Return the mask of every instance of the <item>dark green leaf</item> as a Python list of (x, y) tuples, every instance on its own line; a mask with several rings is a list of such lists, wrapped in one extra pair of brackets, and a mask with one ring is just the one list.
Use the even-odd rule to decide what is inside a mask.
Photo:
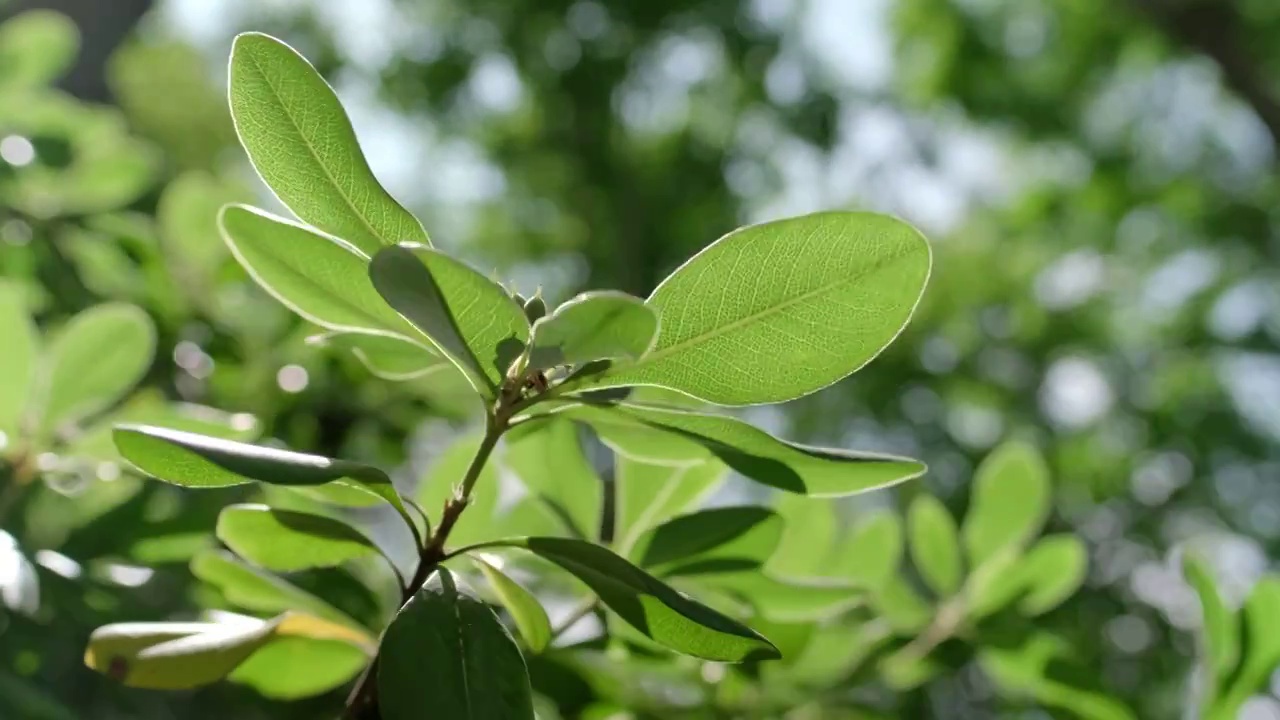
[(448, 570), (439, 570), (439, 583), (425, 586), (402, 608), (385, 633), (382, 643), (377, 680), (379, 703), (382, 720), (420, 720), (425, 715), (462, 720), (533, 720), (532, 693), (525, 663), (512, 637), (486, 604), (459, 593)]
[(891, 485), (921, 475), (926, 468), (922, 463), (903, 458), (805, 446), (780, 440), (736, 418), (651, 406), (619, 404), (615, 405), (563, 405), (557, 414), (598, 427), (652, 429), (668, 433), (670, 444), (701, 445), (731, 468), (756, 481), (793, 493), (823, 497), (842, 496)]
[(403, 241), (430, 242), (420, 223), (388, 194), (374, 177), (360, 149), (348, 117), (328, 84), (301, 55), (280, 41), (263, 34), (247, 33), (237, 36), (232, 49), (229, 73), (231, 111), (239, 137), (256, 170), (281, 201), (304, 222), (345, 240), (371, 256), (381, 247)]
[(783, 531), (782, 517), (767, 508), (753, 506), (713, 508), (674, 518), (648, 531), (636, 545), (633, 555), (640, 566), (654, 569), (660, 575), (700, 574), (710, 572), (732, 572), (758, 569), (777, 547)]
[(605, 548), (586, 542), (562, 538), (530, 537), (495, 541), (490, 544), (525, 548), (568, 571), (592, 589), (606, 606), (635, 629), (661, 645), (685, 654), (710, 660), (728, 662), (779, 657), (777, 650), (765, 639), (747, 627), (679, 593)]

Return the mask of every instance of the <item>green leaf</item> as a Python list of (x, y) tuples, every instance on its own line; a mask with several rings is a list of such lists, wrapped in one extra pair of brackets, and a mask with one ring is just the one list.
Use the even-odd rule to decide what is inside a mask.
[(238, 555), (265, 569), (286, 572), (322, 567), (333, 567), (348, 561), (373, 555), (379, 552), (375, 545), (361, 533), (341, 521), (319, 515), (270, 508), (264, 505), (241, 504), (226, 507), (218, 516), (216, 536)]
[(343, 641), (354, 646), (367, 643), (367, 636), (316, 617), (294, 613), (287, 613), (268, 621), (244, 617), (225, 622), (169, 623), (125, 623), (101, 627), (91, 634), (85, 656), (86, 665), (130, 687), (154, 689), (185, 689), (203, 686), (224, 678), (276, 637), (308, 637)]
[(891, 511), (881, 510), (872, 513), (855, 527), (837, 546), (831, 572), (832, 576), (849, 579), (859, 586), (874, 591), (882, 588), (898, 575), (904, 549), (904, 542), (902, 524), (898, 516)]
[(787, 577), (815, 577), (823, 575), (829, 567), (831, 559), (830, 555), (837, 532), (837, 519), (833, 505), (830, 501), (788, 494), (777, 497), (774, 506), (784, 520), (784, 531), (776, 550), (768, 560), (767, 570), (776, 575)]
[(143, 376), (151, 363), (155, 347), (155, 330), (147, 314), (135, 306), (114, 303), (95, 306), (76, 315), (54, 336), (48, 347), (45, 376), (43, 382), (44, 404), (40, 415), (42, 428), (49, 432), (106, 409), (122, 398)]
[(962, 537), (972, 569), (1010, 547), (1023, 547), (1040, 532), (1049, 514), (1051, 501), (1051, 490), (1048, 466), (1034, 446), (1011, 440), (997, 448), (981, 463), (975, 474), (970, 504), (962, 529)]
[(353, 629), (364, 630), (358, 622), (319, 597), (305, 591), (274, 575), (249, 566), (223, 551), (208, 551), (196, 555), (190, 562), (191, 571), (197, 578), (218, 588), (230, 603), (250, 611), (264, 613), (280, 613), (292, 610), (300, 611)]
[(1213, 676), (1212, 686), (1206, 696), (1214, 696), (1235, 669), (1240, 656), (1240, 621), (1235, 612), (1226, 606), (1218, 591), (1211, 572), (1202, 559), (1188, 552), (1183, 559), (1183, 573), (1188, 583), (1197, 594), (1202, 612), (1201, 656), (1206, 660)]
[(954, 520), (943, 504), (932, 495), (922, 494), (914, 499), (908, 511), (909, 544), (914, 564), (927, 585), (940, 597), (948, 597), (958, 590), (963, 572), (958, 534)]
[(864, 595), (861, 589), (843, 580), (816, 578), (796, 578), (780, 579), (758, 571), (747, 571), (702, 575), (688, 578), (691, 588), (706, 587), (729, 593), (732, 597), (754, 609), (756, 613), (770, 620), (781, 622), (827, 621), (863, 603)]
[[(981, 648), (977, 655), (979, 665), (1003, 693), (1014, 698), (1025, 696), (1046, 707), (1061, 709), (1083, 720), (1132, 720), (1137, 716), (1120, 701), (1095, 690), (1077, 687), (1056, 678), (1052, 668), (1056, 665), (1068, 662), (1078, 653), (1059, 637), (1041, 632), (1030, 635), (1020, 646), (1007, 648), (991, 646)], [(1086, 678), (1091, 669), (1070, 667)]]
[(47, 10), (29, 10), (13, 17), (0, 25), (0, 89), (32, 88), (50, 84), (71, 68), (79, 49), (80, 37), (75, 23), (61, 13)]
[(601, 359), (636, 360), (646, 353), (654, 342), (658, 328), (658, 316), (641, 300), (621, 292), (597, 291), (581, 294), (562, 304), (549, 315), (538, 320), (533, 326), (530, 357), (530, 364), (537, 369), (569, 364), (575, 365)]
[(306, 338), (309, 344), (328, 346), (344, 349), (352, 353), (370, 373), (381, 379), (398, 382), (420, 379), (441, 370), (453, 367), (450, 363), (439, 355), (415, 342), (407, 341), (402, 337), (343, 332), (332, 332)]
[(24, 300), (25, 294), (19, 285), (4, 281), (0, 286), (0, 337), (5, 338), (5, 349), (0, 354), (0, 434), (5, 435), (5, 442), (0, 445), (0, 451), (11, 448), (18, 439), (28, 403), (34, 390), (33, 385), (36, 379), (39, 348), (39, 337)]
[(439, 584), (425, 586), (402, 608), (383, 636), (377, 680), (379, 704), (382, 720), (419, 720), (426, 713), (436, 717), (472, 720), (533, 720), (532, 692), (525, 662), (509, 633), (486, 604), (458, 592), (449, 570), (439, 570)]
[(1277, 630), (1275, 619), (1280, 616), (1280, 578), (1265, 575), (1254, 587), (1244, 604), (1242, 616), (1242, 642), (1239, 653), (1241, 660), (1237, 671), (1221, 701), (1216, 705), (1217, 712), (1209, 716), (1217, 720), (1237, 717), (1239, 709), (1250, 697), (1266, 687), (1273, 672), (1280, 663), (1280, 634)]
[(783, 519), (770, 509), (755, 506), (713, 508), (677, 517), (658, 526), (644, 535), (636, 545), (633, 555), (641, 567), (652, 569), (659, 575), (669, 576), (757, 570), (777, 547), (783, 531)]
[(764, 638), (745, 626), (681, 594), (605, 548), (591, 543), (564, 538), (530, 537), (493, 541), (490, 545), (524, 548), (557, 565), (575, 576), (595, 592), (606, 606), (631, 626), (655, 642), (681, 653), (709, 660), (731, 662), (779, 657), (776, 648)]
[[(475, 455), (482, 438), (480, 433), (474, 431), (455, 442), (437, 456), (429, 467), (416, 494), (417, 502), (429, 512), (437, 512), (453, 497)], [(464, 545), (490, 539), (502, 532), (497, 511), (500, 487), (500, 479), (497, 467), (492, 461), (483, 466), (465, 511), (459, 517), (449, 537), (451, 544)]]
[(931, 257), (928, 244), (916, 230), (896, 219), (871, 213), (828, 212), (741, 228), (721, 238), (685, 263), (657, 287), (646, 303), (663, 319), (655, 346), (639, 363), (612, 368), (586, 385), (596, 387), (657, 384), (722, 406), (780, 402), (804, 396), (846, 377), (874, 358), (904, 328), (921, 296), (930, 271)]
[(516, 304), (501, 286), (459, 261), (426, 247), (397, 246), (381, 250), (372, 260), (368, 271), (373, 284), (386, 302), (433, 341), (440, 351), (464, 372), (478, 392), (489, 398), (496, 397), (496, 388), (502, 385), (509, 365), (523, 350), (529, 339), (529, 325), (522, 308)]
[(582, 539), (595, 539), (601, 529), (603, 502), (603, 483), (584, 454), (574, 424), (565, 420), (553, 420), (543, 424), (518, 439), (509, 439), (504, 459), (506, 464), (522, 481), (532, 495), (551, 509), (553, 515), (561, 519), (568, 532)]
[(428, 244), (428, 236), (419, 221), (393, 199), (374, 177), (361, 151), (350, 122), (332, 89), (304, 58), (281, 41), (259, 33), (243, 33), (234, 40), (229, 69), (229, 99), (236, 131), (257, 172), (281, 201), (304, 222), (347, 241), (371, 256), (381, 247), (408, 240)]
[(217, 218), (223, 206), (238, 199), (242, 195), (204, 171), (188, 171), (178, 176), (166, 186), (158, 201), (156, 216), (165, 257), (173, 274), (183, 284), (185, 293), (189, 296), (210, 291), (212, 281), (227, 255), (227, 245), (220, 240)]
[(330, 330), (392, 336), (422, 346), (424, 354), (432, 352), (419, 332), (386, 305), (368, 278), (369, 259), (344, 241), (244, 205), (228, 205), (221, 210), (218, 219), (223, 238), (235, 258), (262, 288), (303, 319)]
[(140, 471), (165, 482), (187, 487), (210, 488), (234, 486), (254, 481), (283, 486), (317, 486), (329, 483), (338, 483), (374, 494), (392, 505), (407, 522), (413, 524), (390, 478), (381, 470), (364, 464), (237, 442), (185, 432), (145, 426), (122, 425), (115, 428), (113, 438), (119, 453)]
[(929, 624), (934, 614), (934, 609), (899, 575), (895, 575), (872, 593), (870, 600), (877, 613), (899, 634), (911, 634), (919, 631)]
[(659, 465), (637, 461), (623, 455), (616, 455), (614, 477), (616, 500), (616, 515), (614, 529), (615, 545), (619, 554), (633, 559), (632, 549), (645, 531), (676, 515), (692, 508), (709, 495), (726, 479), (727, 467), (715, 460), (684, 466)]
[(1088, 568), (1087, 550), (1082, 541), (1074, 535), (1062, 534), (1041, 538), (1019, 562), (1019, 571), (1022, 575), (1026, 591), (1019, 604), (1019, 611), (1026, 616), (1036, 616), (1052, 610), (1076, 592), (1085, 580)]
[(965, 583), (966, 603), (966, 617), (975, 622), (1007, 607), (1021, 596), (1026, 589), (1026, 577), (1020, 564), (1023, 558), (1022, 549), (1010, 545), (972, 570)]
[(277, 635), (273, 637), (230, 673), (227, 679), (236, 683), (249, 686), (264, 696), (273, 700), (290, 701), (319, 695), (341, 687), (354, 678), (370, 661), (365, 651), (347, 642), (332, 640)]
[(670, 444), (700, 444), (731, 468), (753, 480), (789, 492), (819, 497), (841, 496), (884, 487), (919, 476), (926, 470), (922, 463), (904, 458), (806, 446), (777, 439), (747, 423), (735, 418), (653, 406), (617, 404), (613, 405), (560, 405), (557, 414), (601, 428), (625, 429), (632, 428), (658, 430), (668, 433)]
[(534, 595), (497, 568), (479, 557), (472, 556), (472, 560), (485, 577), (489, 584), (511, 616), (529, 649), (535, 653), (542, 653), (548, 646), (553, 635), (549, 619), (543, 607)]

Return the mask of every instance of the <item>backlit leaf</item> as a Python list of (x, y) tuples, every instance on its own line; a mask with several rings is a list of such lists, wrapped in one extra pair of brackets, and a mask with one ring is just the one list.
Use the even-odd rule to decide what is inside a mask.
[(652, 464), (634, 460), (623, 455), (616, 455), (614, 478), (616, 501), (616, 513), (614, 530), (615, 546), (624, 557), (634, 557), (630, 551), (645, 531), (684, 511), (691, 509), (723, 483), (728, 469), (718, 461), (711, 460), (691, 465), (677, 466)]
[(650, 569), (660, 575), (683, 575), (758, 570), (777, 547), (783, 531), (782, 518), (770, 509), (756, 506), (713, 508), (677, 517), (654, 528), (641, 537), (632, 555), (640, 566)]
[(492, 398), (504, 381), (509, 364), (521, 353), (529, 339), (529, 325), (523, 311), (501, 286), (454, 258), (423, 246), (397, 246), (381, 250), (370, 264), (369, 275), (375, 288), (388, 304), (431, 339), (443, 354), (468, 376), (476, 390)]
[(539, 653), (546, 649), (551, 639), (552, 631), (549, 619), (543, 606), (531, 593), (500, 570), (481, 558), (473, 556), (472, 559), (511, 616), (526, 644), (532, 652)]
[(229, 71), (229, 99), (237, 133), (256, 170), (280, 200), (304, 222), (347, 241), (371, 257), (381, 247), (403, 241), (430, 242), (420, 223), (390, 196), (373, 175), (361, 151), (350, 122), (334, 92), (308, 61), (280, 40), (258, 33), (239, 34), (233, 45)]
[(354, 678), (369, 662), (368, 653), (351, 643), (334, 640), (278, 635), (273, 637), (230, 673), (228, 680), (251, 687), (264, 696), (276, 700), (288, 701), (319, 695), (343, 686)]
[(287, 572), (319, 567), (332, 567), (350, 560), (367, 557), (379, 553), (375, 545), (360, 532), (343, 522), (324, 516), (271, 508), (264, 505), (231, 505), (219, 514), (216, 531), (217, 537), (238, 555), (265, 569)]
[(927, 242), (915, 229), (891, 217), (861, 212), (827, 212), (741, 228), (719, 239), (681, 266), (657, 287), (646, 303), (662, 318), (657, 343), (641, 362), (614, 368), (596, 378), (589, 386), (655, 385), (671, 388), (714, 403), (732, 405), (780, 402), (806, 395), (846, 377), (874, 358), (905, 326), (921, 296), (930, 271), (931, 257)]
[(518, 475), (532, 495), (550, 508), (553, 515), (561, 519), (569, 533), (584, 539), (595, 539), (599, 534), (603, 501), (603, 483), (584, 454), (574, 424), (566, 420), (552, 420), (541, 425), (518, 439), (509, 438), (504, 460), (511, 470)]
[(534, 324), (531, 343), (531, 365), (536, 368), (546, 368), (559, 365), (578, 364), (601, 359), (620, 359), (635, 360), (648, 351), (656, 337), (659, 317), (641, 300), (621, 292), (595, 291), (579, 295), (560, 305), (549, 315), (540, 319)]
[(223, 551), (207, 551), (195, 556), (189, 565), (194, 576), (219, 589), (229, 602), (247, 610), (260, 613), (280, 613), (292, 610), (299, 611), (354, 629), (363, 629), (359, 623), (324, 600), (272, 574), (249, 566)]

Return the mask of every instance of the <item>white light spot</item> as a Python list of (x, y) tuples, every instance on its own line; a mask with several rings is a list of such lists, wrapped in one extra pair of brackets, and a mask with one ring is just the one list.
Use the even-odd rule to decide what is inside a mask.
[(1043, 270), (1036, 278), (1035, 289), (1037, 297), (1042, 305), (1053, 310), (1064, 310), (1079, 306), (1104, 288), (1106, 266), (1102, 256), (1094, 250), (1080, 250), (1063, 256)]
[(1117, 649), (1126, 654), (1137, 654), (1148, 648), (1152, 640), (1152, 632), (1146, 621), (1139, 617), (1132, 615), (1122, 615), (1112, 619), (1106, 624), (1105, 631), (1106, 635), (1110, 641)]
[(52, 550), (42, 549), (35, 553), (36, 562), (51, 571), (67, 579), (78, 579), (82, 574), (82, 569), (79, 563), (65, 555)]
[(38, 455), (36, 461), (36, 466), (39, 471), (47, 473), (56, 470), (60, 464), (60, 459), (57, 454), (50, 452), (45, 452)]
[(230, 418), (230, 425), (232, 429), (238, 432), (248, 432), (254, 429), (257, 425), (257, 420), (252, 414), (246, 413), (235, 413)]
[(703, 664), (700, 672), (703, 681), (709, 684), (715, 684), (721, 682), (727, 673), (724, 664), (708, 662)]
[(280, 388), (288, 393), (298, 393), (302, 391), (307, 387), (309, 380), (307, 371), (302, 367), (298, 365), (291, 364), (282, 367), (277, 374), (277, 382)]
[(153, 577), (154, 573), (152, 569), (144, 567), (119, 564), (112, 564), (106, 567), (106, 573), (109, 579), (117, 584), (128, 587), (139, 587), (145, 584)]
[(97, 476), (99, 480), (106, 482), (111, 482), (117, 480), (121, 477), (121, 470), (118, 464), (113, 462), (100, 462), (97, 467)]
[(1053, 363), (1047, 372), (1040, 390), (1040, 404), (1045, 415), (1061, 426), (1076, 429), (1090, 425), (1107, 413), (1114, 403), (1114, 393), (1109, 382), (1094, 361), (1079, 357), (1066, 357)]
[(214, 371), (214, 361), (200, 346), (193, 342), (184, 340), (178, 343), (175, 347), (173, 356), (175, 363), (193, 377), (199, 379), (207, 378)]
[(9, 444), (9, 440), (8, 435), (4, 432), (0, 430), (0, 451), (5, 450)]
[(15, 167), (22, 167), (30, 164), (35, 158), (35, 149), (30, 140), (25, 137), (17, 135), (9, 135), (0, 140), (0, 159)]

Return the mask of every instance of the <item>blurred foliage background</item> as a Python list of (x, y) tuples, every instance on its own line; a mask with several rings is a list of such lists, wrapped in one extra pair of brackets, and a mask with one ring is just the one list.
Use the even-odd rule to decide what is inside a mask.
[[(645, 294), (672, 268), (721, 234), (743, 223), (829, 208), (871, 208), (908, 218), (935, 241), (935, 267), (924, 305), (898, 344), (852, 379), (791, 405), (749, 412), (751, 420), (796, 439), (915, 455), (932, 466), (926, 480), (841, 503), (841, 524), (928, 491), (962, 517), (975, 464), (1006, 437), (1035, 442), (1049, 458), (1054, 481), (1051, 529), (1084, 539), (1090, 566), (1083, 590), (1035, 623), (1066, 642), (1090, 685), (1147, 718), (1191, 717), (1199, 608), (1176, 559), (1188, 546), (1207, 558), (1228, 605), (1238, 605), (1271, 563), (1280, 539), (1280, 239), (1276, 143), (1280, 136), (1280, 5), (1271, 0), (733, 0), (472, 0), (10, 2), (0, 32), (0, 275), (49, 335), (78, 313), (105, 303), (132, 302), (154, 323), (154, 355), (138, 360), (137, 389), (115, 388), (110, 409), (27, 438), (8, 428), (0, 503), (0, 659), (0, 718), (314, 718), (323, 702), (274, 703), (233, 684), (177, 695), (127, 691), (81, 667), (88, 630), (109, 621), (172, 618), (221, 601), (191, 581), (185, 562), (234, 491), (207, 498), (123, 476), (94, 430), (120, 417), (192, 423), (422, 474), (433, 449), (466, 419), (456, 388), (434, 381), (393, 384), (371, 379), (353, 357), (306, 343), (311, 331), (249, 282), (218, 240), (213, 213), (225, 201), (245, 198), (276, 209), (237, 148), (224, 97), (226, 54), (235, 32), (265, 30), (298, 47), (338, 89), (378, 178), (421, 218), (437, 244), (555, 301), (592, 286)], [(1077, 717), (1074, 713), (996, 690), (969, 653), (954, 653), (928, 681), (898, 691), (877, 671), (841, 677), (835, 687), (891, 718)], [(534, 675), (557, 689), (566, 718), (608, 692), (558, 666)], [(1280, 699), (1260, 694), (1241, 717), (1280, 718)], [(352, 583), (333, 574), (301, 580), (335, 591)], [(372, 599), (350, 591), (351, 614), (377, 612)]]

